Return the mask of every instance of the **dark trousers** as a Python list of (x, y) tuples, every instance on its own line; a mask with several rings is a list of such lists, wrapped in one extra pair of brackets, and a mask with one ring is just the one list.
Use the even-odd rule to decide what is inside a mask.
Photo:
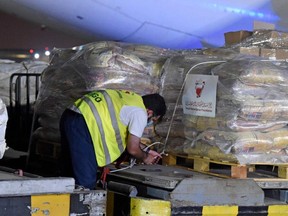
[(91, 137), (87, 126), (83, 116), (80, 114), (68, 109), (63, 112), (60, 122), (61, 142), (61, 168), (63, 176), (70, 176), (75, 178), (76, 185), (83, 186), (90, 189), (95, 189), (96, 185), (97, 177), (97, 167), (98, 167)]

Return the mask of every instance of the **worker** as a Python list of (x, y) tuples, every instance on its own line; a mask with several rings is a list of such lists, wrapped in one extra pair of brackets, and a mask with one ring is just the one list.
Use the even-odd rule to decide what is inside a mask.
[[(91, 92), (85, 95), (64, 111), (61, 117), (60, 123), (62, 154), (62, 163), (66, 176), (74, 175), (76, 185), (95, 190), (97, 178), (97, 171), (98, 167), (103, 167), (117, 160), (125, 150), (133, 157), (141, 161), (145, 164), (154, 164), (161, 158), (160, 154), (153, 150), (147, 149), (145, 145), (141, 143), (141, 137), (145, 128), (147, 123), (160, 121), (166, 112), (166, 105), (163, 97), (158, 94), (152, 94), (141, 96), (131, 91), (106, 89), (107, 90), (99, 90)], [(72, 170), (68, 169), (72, 166)]]

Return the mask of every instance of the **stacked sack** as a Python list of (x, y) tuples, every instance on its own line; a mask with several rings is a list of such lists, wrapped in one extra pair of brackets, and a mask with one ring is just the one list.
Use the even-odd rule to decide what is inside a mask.
[(257, 163), (287, 163), (288, 159), (287, 149), (288, 145), (288, 129), (286, 126), (288, 122), (288, 103), (286, 99), (288, 95), (288, 73), (287, 69), (277, 66), (273, 62), (249, 57), (245, 58), (241, 57), (232, 59), (215, 67), (211, 70), (211, 74), (218, 76), (216, 118), (203, 117), (188, 115), (184, 115), (183, 122), (186, 130), (190, 130), (197, 131), (197, 137), (188, 137), (183, 147), (183, 152), (208, 157), (212, 159), (239, 162), (240, 164)]
[(155, 130), (158, 135), (163, 138), (161, 140), (165, 145), (165, 151), (170, 153), (183, 153), (183, 146), (187, 138), (193, 140), (197, 135), (197, 131), (188, 127), (184, 127), (184, 123), (185, 119), (183, 113), (182, 101), (183, 89), (187, 73), (188, 74), (210, 74), (211, 69), (217, 65), (223, 62), (223, 58), (215, 55), (203, 55), (203, 53), (198, 51), (196, 52), (192, 50), (190, 51), (186, 50), (186, 51), (176, 56), (170, 57), (163, 66), (161, 74), (161, 84), (160, 93), (165, 99), (167, 107), (167, 111), (161, 123), (156, 125)]
[[(288, 163), (287, 150), (288, 145), (287, 120), (287, 69), (287, 61), (271, 61), (280, 58), (279, 53), (283, 54), (287, 41), (287, 34), (275, 31), (260, 30), (253, 32), (252, 36), (230, 47), (203, 49), (199, 56), (186, 52), (180, 57), (173, 57), (167, 60), (163, 68), (163, 72), (161, 91), (168, 103), (168, 112), (164, 122), (156, 126), (156, 132), (160, 134), (165, 145), (165, 152), (173, 154), (187, 154), (208, 157), (215, 160), (222, 160), (244, 164), (253, 163)], [(191, 74), (218, 75), (219, 79), (217, 89), (216, 115), (214, 118), (208, 117), (188, 115), (183, 114), (183, 109), (181, 100), (183, 90), (179, 87), (184, 85), (187, 73)], [(244, 47), (258, 52), (238, 52)]]
[(60, 143), (59, 122), (61, 115), (67, 106), (71, 105), (74, 101), (86, 93), (94, 90), (107, 88), (132, 90), (141, 95), (159, 92), (160, 82), (160, 70), (167, 57), (174, 52), (168, 50), (154, 47), (105, 41), (103, 42), (97, 42), (74, 48), (75, 49), (53, 49), (51, 63), (43, 73), (41, 87), (36, 104), (35, 111), (40, 126), (33, 133), (33, 142), (39, 139)]

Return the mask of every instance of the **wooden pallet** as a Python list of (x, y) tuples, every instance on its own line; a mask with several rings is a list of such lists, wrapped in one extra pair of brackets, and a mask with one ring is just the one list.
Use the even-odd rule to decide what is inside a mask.
[[(162, 162), (163, 165), (175, 165), (179, 166), (178, 159), (185, 159), (186, 162), (189, 161), (191, 162), (192, 168), (188, 166), (188, 168), (198, 172), (214, 175), (222, 177), (231, 178), (243, 179), (247, 178), (251, 173), (255, 173), (259, 171), (259, 166), (267, 166), (274, 170), (276, 167), (278, 171), (274, 173), (276, 178), (288, 179), (288, 163), (286, 164), (257, 163), (253, 164), (245, 165), (234, 163), (222, 161), (216, 161), (209, 158), (196, 156), (178, 155), (168, 155), (163, 157)], [(230, 170), (229, 174), (223, 174), (212, 171), (212, 166), (215, 165), (222, 166), (226, 168), (230, 166)], [(271, 177), (270, 173), (268, 174), (256, 174), (258, 175), (262, 175), (262, 177)]]

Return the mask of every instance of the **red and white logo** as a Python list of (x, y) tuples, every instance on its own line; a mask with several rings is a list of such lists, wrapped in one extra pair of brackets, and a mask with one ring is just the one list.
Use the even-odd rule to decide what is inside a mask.
[(195, 88), (196, 96), (197, 98), (201, 97), (201, 95), (205, 85), (205, 81), (200, 80), (196, 80), (195, 84)]

